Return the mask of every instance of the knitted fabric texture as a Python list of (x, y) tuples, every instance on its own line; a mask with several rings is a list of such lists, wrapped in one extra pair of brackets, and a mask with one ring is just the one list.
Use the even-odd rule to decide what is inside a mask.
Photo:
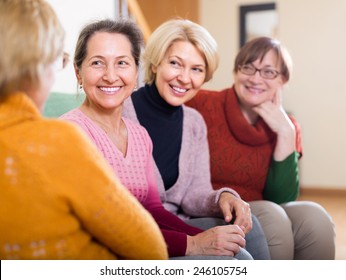
[[(221, 187), (227, 186), (237, 191), (244, 201), (262, 200), (267, 176), (276, 142), (276, 136), (261, 118), (255, 125), (250, 125), (244, 117), (238, 105), (238, 101), (233, 87), (219, 92), (205, 90), (201, 90), (187, 105), (197, 109), (202, 115), (208, 127), (208, 139), (210, 151), (211, 173), (213, 188), (217, 189)], [(297, 133), (297, 151), (301, 153), (300, 132), (299, 127), (295, 120), (291, 118), (292, 122), (296, 127)]]
[(167, 259), (166, 247), (162, 236), (156, 224), (150, 215), (115, 177), (113, 172), (100, 153), (83, 133), (72, 125), (61, 120), (43, 119), (32, 101), (25, 94), (19, 93), (10, 96), (0, 103), (0, 177), (0, 259)]

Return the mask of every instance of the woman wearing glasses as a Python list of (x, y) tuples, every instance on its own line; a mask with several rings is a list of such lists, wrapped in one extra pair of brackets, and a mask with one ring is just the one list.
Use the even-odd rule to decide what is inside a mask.
[(324, 209), (318, 204), (311, 202), (294, 201), (299, 195), (299, 185), (298, 160), (302, 155), (300, 128), (296, 121), (284, 111), (281, 102), (281, 93), (284, 86), (289, 80), (291, 71), (291, 59), (287, 51), (278, 41), (265, 37), (260, 37), (246, 43), (236, 57), (233, 70), (234, 74), (234, 86), (218, 93), (202, 90), (187, 105), (197, 109), (203, 116), (208, 126), (208, 138), (210, 151), (212, 180), (214, 190), (227, 185), (238, 192), (242, 198), (250, 203), (252, 212), (260, 221), (267, 238), (272, 259), (333, 259), (335, 255), (335, 239), (334, 226), (330, 217)]

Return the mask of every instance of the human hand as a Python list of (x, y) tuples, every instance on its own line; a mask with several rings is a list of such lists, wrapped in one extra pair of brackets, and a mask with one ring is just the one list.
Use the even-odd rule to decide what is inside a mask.
[(233, 217), (233, 212), (235, 215), (235, 219), (234, 224), (240, 226), (244, 229), (244, 233), (246, 234), (252, 229), (252, 225), (251, 210), (249, 204), (241, 199), (236, 197), (228, 192), (222, 192), (219, 199), (219, 206), (224, 216), (225, 222), (229, 223)]
[(186, 255), (218, 255), (233, 256), (240, 252), (240, 248), (245, 248), (245, 235), (243, 231), (240, 226), (234, 225), (228, 225), (224, 226), (219, 226), (211, 228), (205, 231), (194, 236), (187, 236), (187, 246)]
[(295, 128), (292, 122), (285, 111), (282, 106), (281, 97), (281, 92), (276, 92), (273, 99), (262, 103), (259, 105), (252, 108), (266, 123), (270, 128), (277, 136), (277, 143), (274, 152), (274, 159), (278, 161), (284, 160), (290, 154), (295, 151), (296, 147), (296, 133)]

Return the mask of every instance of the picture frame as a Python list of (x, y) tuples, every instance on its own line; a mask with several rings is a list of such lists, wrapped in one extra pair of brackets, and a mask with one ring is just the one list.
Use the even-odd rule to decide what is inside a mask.
[(263, 3), (265, 4), (245, 5), (241, 5), (239, 10), (240, 12), (240, 48), (249, 40), (253, 38), (261, 36), (276, 37), (277, 31), (278, 20), (278, 16), (275, 3)]

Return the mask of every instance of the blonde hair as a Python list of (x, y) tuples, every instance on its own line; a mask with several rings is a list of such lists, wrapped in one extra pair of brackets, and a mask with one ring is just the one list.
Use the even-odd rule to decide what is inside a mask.
[(45, 0), (0, 0), (0, 97), (18, 91), (24, 91), (37, 88), (40, 84), (40, 78), (43, 71), (46, 66), (52, 63), (61, 55), (63, 51), (65, 32), (60, 22), (52, 8)]
[(205, 28), (195, 23), (185, 19), (173, 19), (163, 23), (153, 32), (148, 41), (142, 57), (143, 59), (144, 75), (145, 83), (152, 84), (155, 80), (156, 75), (152, 70), (153, 66), (156, 67), (160, 64), (166, 53), (173, 43), (179, 41), (184, 41), (189, 42), (197, 48), (204, 56), (207, 69), (206, 74), (205, 82), (209, 81), (212, 78), (213, 74), (218, 67), (219, 59), (217, 51), (217, 44), (215, 40)]

